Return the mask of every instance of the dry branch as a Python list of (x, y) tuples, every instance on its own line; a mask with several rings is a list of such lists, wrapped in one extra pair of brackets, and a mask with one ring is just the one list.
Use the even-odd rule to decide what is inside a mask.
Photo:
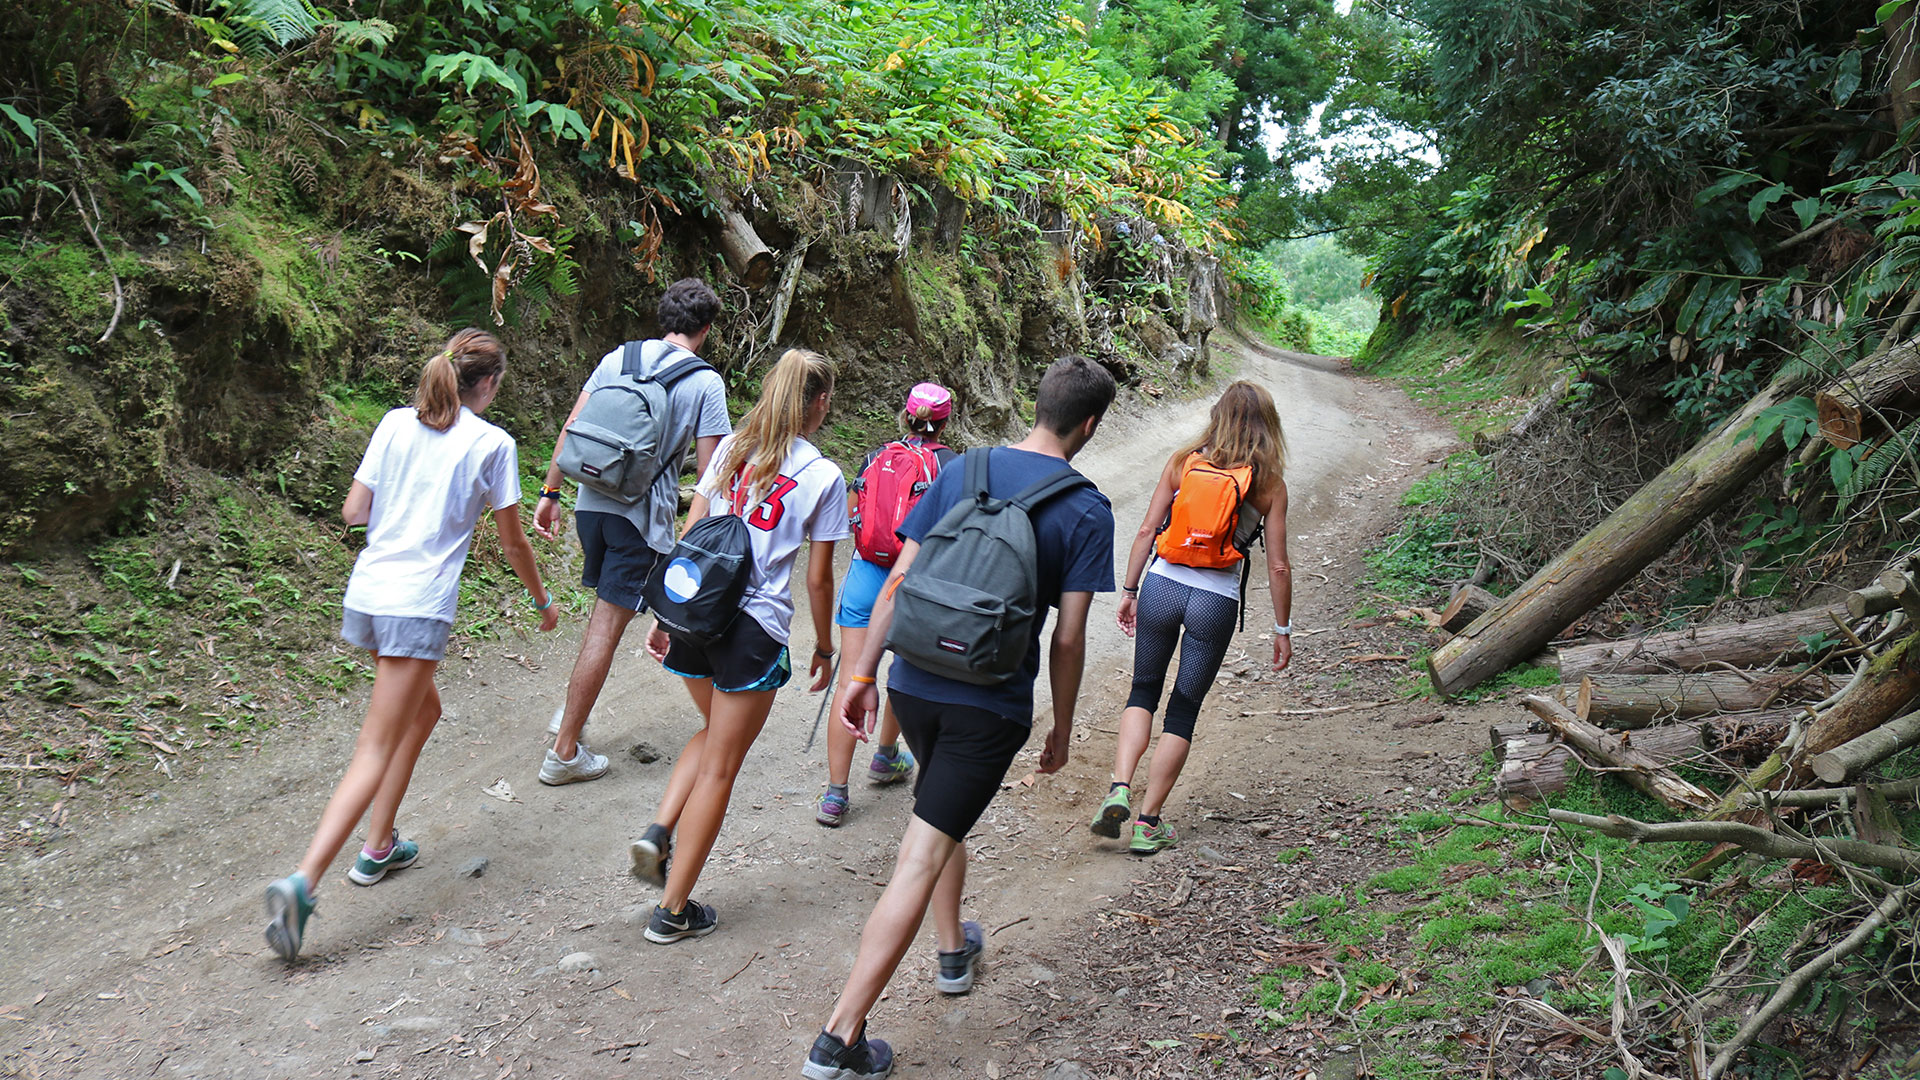
[[(1855, 787), (1836, 787), (1768, 792), (1751, 791), (1738, 795), (1738, 804), (1743, 807), (1760, 807), (1768, 803), (1781, 807), (1816, 807), (1832, 805), (1854, 798), (1860, 789)], [(1868, 785), (1862, 786), (1891, 801), (1920, 801), (1920, 777), (1882, 785)]]
[(1548, 815), (1554, 821), (1591, 828), (1605, 835), (1642, 842), (1732, 844), (1771, 859), (1803, 859), (1834, 865), (1849, 863), (1906, 873), (1920, 872), (1920, 852), (1842, 838), (1822, 839), (1818, 844), (1787, 837), (1739, 822), (1691, 821), (1648, 823), (1616, 815), (1598, 816), (1551, 808)]
[(1621, 779), (1673, 809), (1689, 811), (1709, 810), (1717, 804), (1717, 797), (1676, 775), (1646, 754), (1632, 747), (1626, 738), (1612, 735), (1581, 719), (1556, 702), (1537, 694), (1523, 698), (1523, 705), (1542, 719), (1566, 742), (1586, 760), (1595, 761), (1612, 768)]

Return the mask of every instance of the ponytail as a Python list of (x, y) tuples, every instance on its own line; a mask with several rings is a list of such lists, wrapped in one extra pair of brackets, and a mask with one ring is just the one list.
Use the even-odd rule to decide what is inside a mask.
[(451, 428), (458, 418), (462, 403), (461, 397), (486, 379), (502, 374), (504, 367), (504, 350), (499, 341), (486, 331), (468, 328), (454, 334), (440, 353), (429, 359), (423, 369), (413, 402), (420, 422), (432, 429), (443, 432)]
[(769, 489), (796, 436), (802, 435), (809, 405), (819, 394), (832, 391), (835, 375), (833, 362), (809, 349), (789, 349), (763, 380), (761, 398), (745, 415), (721, 465), (720, 475), (728, 485), (743, 468), (748, 472), (744, 480), (750, 498)]

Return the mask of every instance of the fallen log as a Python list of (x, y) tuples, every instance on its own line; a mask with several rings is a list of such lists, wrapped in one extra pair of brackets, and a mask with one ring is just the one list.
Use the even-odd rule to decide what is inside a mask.
[(1474, 584), (1465, 584), (1456, 589), (1451, 600), (1441, 614), (1440, 628), (1449, 633), (1457, 633), (1498, 603), (1498, 598), (1486, 590)]
[(1877, 583), (1906, 615), (1910, 623), (1920, 626), (1920, 589), (1908, 574), (1898, 569), (1888, 569), (1881, 574)]
[(1846, 607), (1850, 618), (1856, 620), (1888, 612), (1899, 606), (1898, 602), (1887, 589), (1877, 584), (1872, 584), (1850, 593), (1846, 600)]
[[(1541, 569), (1534, 576), (1431, 655), (1427, 664), (1435, 691), (1451, 698), (1534, 654), (1746, 486), (1787, 452), (1777, 430), (1758, 438), (1753, 429), (1761, 414), (1792, 396), (1799, 386), (1786, 380), (1767, 387), (1734, 416), (1626, 500), (1601, 523)], [(1920, 343), (1911, 341), (1862, 361), (1834, 384), (1852, 386), (1888, 367), (1920, 369)], [(1876, 408), (1880, 402), (1866, 397), (1860, 404)]]
[(1817, 393), (1814, 398), (1820, 433), (1830, 445), (1846, 450), (1885, 430), (1890, 416), (1904, 416), (1920, 403), (1920, 357), (1903, 348), (1887, 353), (1886, 362), (1850, 372)]
[(1823, 678), (1807, 678), (1804, 673), (1785, 672), (1751, 676), (1733, 671), (1684, 674), (1587, 676), (1581, 679), (1574, 700), (1574, 713), (1583, 720), (1611, 729), (1643, 728), (1663, 720), (1686, 719), (1728, 712), (1748, 712), (1766, 709), (1782, 701), (1815, 700), (1828, 693)]
[(1597, 816), (1550, 808), (1549, 817), (1554, 821), (1591, 828), (1605, 835), (1642, 842), (1729, 843), (1771, 859), (1805, 859), (1833, 865), (1843, 862), (1912, 874), (1920, 871), (1920, 851), (1866, 843), (1853, 839), (1823, 837), (1817, 843), (1795, 839), (1740, 822), (1684, 821), (1665, 823), (1647, 823), (1617, 815)]
[(1572, 754), (1566, 746), (1549, 735), (1542, 733), (1511, 740), (1498, 750), (1501, 760), (1494, 782), (1494, 795), (1503, 799), (1515, 797), (1535, 799), (1564, 790), (1569, 779), (1567, 769)]
[(1785, 787), (1805, 786), (1805, 780), (1814, 776), (1810, 760), (1866, 734), (1907, 709), (1920, 694), (1920, 634), (1912, 634), (1900, 640), (1871, 662), (1863, 676), (1812, 722), (1798, 752), (1787, 762), (1788, 768), (1775, 785)]
[(730, 270), (748, 288), (759, 288), (771, 276), (775, 262), (771, 249), (764, 243), (728, 194), (716, 187), (707, 189), (709, 198), (719, 210), (718, 234), (719, 246)]
[(1813, 654), (1804, 639), (1839, 638), (1834, 618), (1856, 617), (1841, 605), (1828, 605), (1725, 625), (1699, 626), (1611, 641), (1590, 642), (1561, 647), (1554, 656), (1563, 682), (1578, 682), (1583, 675), (1642, 674), (1677, 671), (1694, 671), (1722, 664), (1740, 668), (1759, 668), (1808, 660)]
[(1718, 801), (1717, 797), (1678, 776), (1644, 753), (1634, 748), (1626, 737), (1612, 735), (1579, 718), (1563, 706), (1542, 695), (1527, 695), (1522, 704), (1540, 718), (1587, 762), (1614, 770), (1623, 781), (1676, 810), (1695, 811), (1711, 809)]
[(1861, 785), (1850, 787), (1803, 789), (1763, 792), (1751, 791), (1738, 795), (1739, 806), (1759, 808), (1769, 803), (1775, 806), (1802, 808), (1826, 806), (1857, 798), (1859, 791), (1868, 790), (1889, 801), (1920, 801), (1920, 777), (1881, 785)]
[(1901, 750), (1920, 742), (1920, 711), (1898, 717), (1847, 742), (1809, 758), (1809, 767), (1823, 781), (1835, 784), (1845, 783)]

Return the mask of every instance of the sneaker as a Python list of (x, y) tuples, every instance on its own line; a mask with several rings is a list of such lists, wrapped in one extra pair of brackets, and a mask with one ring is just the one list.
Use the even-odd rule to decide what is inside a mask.
[(1098, 810), (1089, 828), (1096, 835), (1112, 839), (1120, 839), (1122, 825), (1132, 816), (1129, 803), (1129, 789), (1124, 785), (1112, 788)]
[(670, 863), (671, 833), (665, 826), (655, 823), (648, 826), (641, 838), (630, 845), (631, 873), (633, 877), (657, 887), (664, 888)]
[(984, 932), (979, 922), (968, 920), (962, 922), (964, 943), (961, 949), (950, 952), (942, 951), (937, 953), (939, 969), (935, 982), (937, 990), (946, 994), (965, 994), (972, 988), (984, 951)]
[(844, 819), (849, 809), (849, 800), (846, 796), (828, 788), (816, 803), (816, 822), (830, 828), (838, 827)]
[(348, 873), (349, 879), (357, 885), (369, 886), (381, 881), (389, 871), (402, 869), (412, 866), (417, 859), (419, 850), (417, 842), (400, 840), (396, 828), (390, 838), (389, 852), (384, 857), (376, 858), (363, 850)]
[(594, 753), (582, 742), (577, 744), (576, 754), (572, 760), (562, 760), (552, 749), (548, 749), (539, 773), (539, 781), (547, 785), (558, 785), (595, 780), (606, 774), (609, 768), (609, 759), (605, 756)]
[(271, 884), (266, 891), (266, 904), (269, 920), (265, 932), (266, 942), (283, 959), (290, 962), (296, 958), (302, 943), (305, 924), (316, 906), (304, 877), (296, 873)]
[(907, 779), (915, 766), (915, 762), (910, 752), (901, 747), (891, 754), (876, 752), (871, 760), (869, 768), (869, 778), (872, 783), (880, 785), (894, 784)]
[(1134, 825), (1132, 838), (1129, 847), (1130, 852), (1137, 855), (1152, 855), (1167, 847), (1175, 846), (1177, 839), (1175, 833), (1171, 826), (1163, 822), (1152, 826), (1136, 821)]
[(690, 937), (702, 937), (712, 933), (717, 926), (717, 912), (710, 906), (689, 900), (680, 913), (671, 913), (659, 905), (655, 906), (644, 935), (648, 940), (657, 944), (666, 944)]
[(809, 1080), (881, 1080), (889, 1075), (893, 1061), (892, 1049), (886, 1041), (866, 1038), (863, 1024), (862, 1033), (852, 1045), (846, 1044), (829, 1032), (823, 1030), (812, 1047), (801, 1074)]

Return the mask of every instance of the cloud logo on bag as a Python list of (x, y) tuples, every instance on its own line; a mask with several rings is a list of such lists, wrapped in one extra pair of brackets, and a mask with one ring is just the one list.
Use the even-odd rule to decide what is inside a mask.
[(662, 580), (662, 586), (669, 597), (678, 603), (688, 603), (699, 593), (702, 582), (700, 571), (696, 564), (685, 558), (677, 558), (670, 563), (666, 569)]

